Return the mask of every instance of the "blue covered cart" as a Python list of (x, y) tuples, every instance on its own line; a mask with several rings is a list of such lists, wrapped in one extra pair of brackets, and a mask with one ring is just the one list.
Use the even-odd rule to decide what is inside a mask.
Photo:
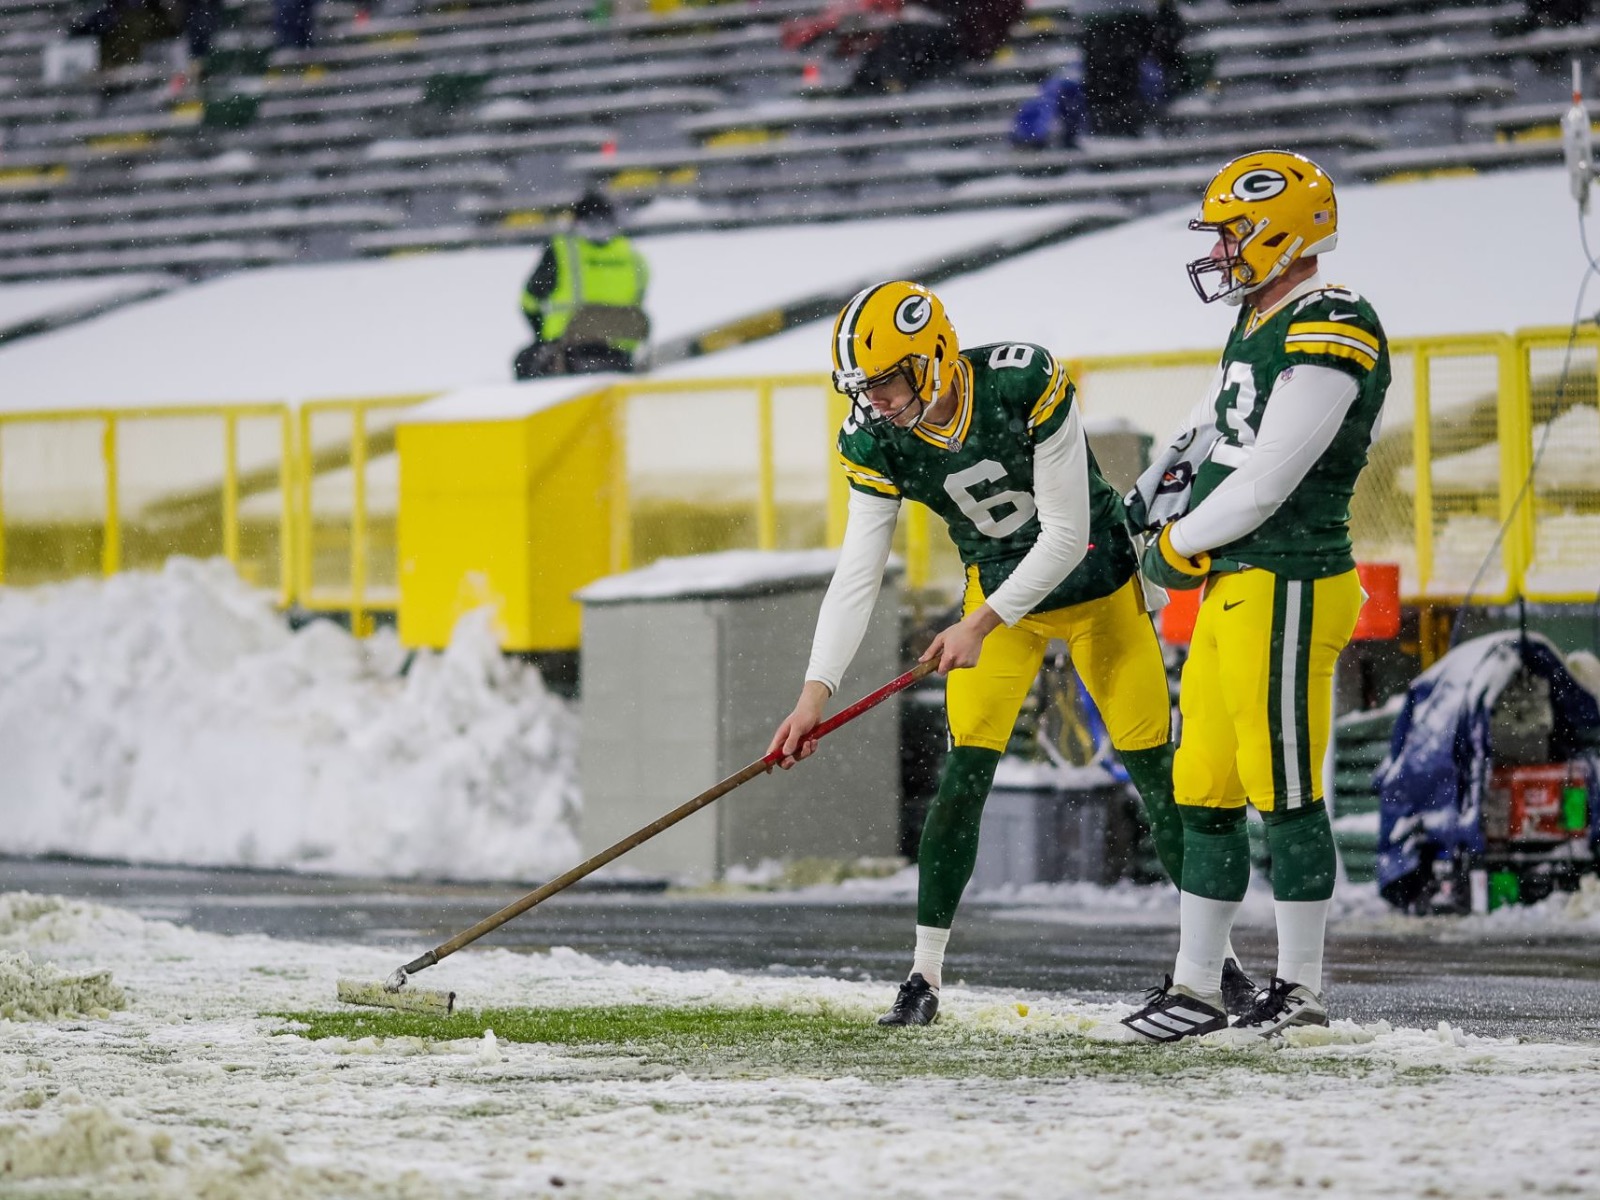
[(1509, 631), (1479, 637), (1457, 647), (1412, 683), (1393, 731), (1389, 753), (1376, 772), (1374, 785), (1381, 798), (1377, 877), (1381, 893), (1396, 906), (1419, 911), (1480, 908), (1501, 903), (1537, 899), (1595, 869), (1600, 828), (1600, 757), (1600, 704), (1569, 672), (1557, 647), (1541, 636)]

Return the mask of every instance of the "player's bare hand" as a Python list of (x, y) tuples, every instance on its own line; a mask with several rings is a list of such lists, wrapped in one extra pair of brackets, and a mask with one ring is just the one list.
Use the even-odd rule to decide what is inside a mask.
[(787, 770), (815, 752), (817, 742), (806, 737), (822, 720), (829, 693), (826, 687), (814, 681), (807, 681), (793, 711), (780, 725), (774, 735), (765, 757), (780, 754), (784, 757), (776, 764)]
[(921, 657), (921, 661), (937, 660), (939, 674), (947, 674), (953, 670), (973, 667), (978, 663), (984, 638), (1000, 622), (998, 616), (985, 604), (958, 623), (947, 628), (939, 633)]

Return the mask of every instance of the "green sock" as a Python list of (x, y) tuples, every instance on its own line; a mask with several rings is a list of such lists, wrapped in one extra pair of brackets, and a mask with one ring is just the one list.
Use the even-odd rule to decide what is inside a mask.
[(923, 828), (918, 855), (919, 885), (917, 924), (949, 929), (976, 862), (981, 816), (1001, 754), (997, 751), (970, 747), (958, 747), (951, 750), (943, 767), (938, 793), (931, 804)]
[(1215, 808), (1185, 805), (1180, 810), (1185, 829), (1182, 890), (1192, 895), (1220, 901), (1241, 901), (1247, 892), (1250, 872), (1249, 842), (1244, 808)]
[(1169, 742), (1158, 747), (1141, 750), (1119, 750), (1118, 754), (1141, 797), (1151, 828), (1157, 856), (1174, 884), (1180, 886), (1183, 879), (1185, 833), (1182, 817), (1175, 801), (1172, 778), (1173, 745)]
[(1271, 875), (1275, 899), (1286, 901), (1323, 901), (1332, 898), (1336, 873), (1336, 852), (1325, 803), (1318, 801), (1296, 809), (1263, 814), (1272, 865)]

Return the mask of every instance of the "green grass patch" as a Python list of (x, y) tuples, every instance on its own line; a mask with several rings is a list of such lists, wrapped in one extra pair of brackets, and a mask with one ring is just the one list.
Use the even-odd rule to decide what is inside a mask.
[(1042, 1027), (995, 1028), (956, 1021), (919, 1029), (882, 1029), (863, 1013), (777, 1009), (626, 1006), (460, 1011), (446, 1017), (390, 1011), (303, 1011), (272, 1014), (293, 1023), (290, 1032), (311, 1039), (417, 1038), (432, 1042), (482, 1038), (487, 1029), (502, 1041), (551, 1045), (573, 1058), (625, 1060), (627, 1071), (682, 1072), (701, 1077), (859, 1077), (878, 1081), (915, 1076), (1017, 1078), (1118, 1077), (1156, 1079), (1215, 1075), (1220, 1069), (1241, 1068), (1260, 1074), (1364, 1076), (1390, 1068), (1356, 1058), (1189, 1046), (1166, 1048), (1092, 1041), (1074, 1032)]

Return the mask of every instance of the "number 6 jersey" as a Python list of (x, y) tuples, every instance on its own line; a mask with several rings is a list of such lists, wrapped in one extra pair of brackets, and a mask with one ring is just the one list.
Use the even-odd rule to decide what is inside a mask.
[(1291, 578), (1318, 579), (1340, 574), (1355, 567), (1349, 530), (1349, 504), (1376, 431), (1390, 377), (1390, 357), (1386, 338), (1371, 304), (1347, 289), (1323, 286), (1291, 298), (1263, 316), (1248, 308), (1240, 314), (1225, 348), (1205, 408), (1221, 436), (1197, 471), (1188, 510), (1192, 511), (1249, 457), (1275, 388), (1299, 364), (1336, 369), (1354, 379), (1358, 390), (1333, 440), (1274, 514), (1250, 533), (1212, 551), (1213, 558), (1263, 568)]
[[(945, 520), (963, 563), (976, 569), (985, 595), (994, 595), (1041, 535), (1034, 495), (1034, 447), (1061, 429), (1075, 401), (1075, 389), (1063, 366), (1044, 348), (1026, 343), (1003, 343), (962, 350), (957, 361), (958, 409), (948, 424), (871, 434), (847, 420), (838, 438), (840, 460), (851, 487), (869, 495), (918, 500)], [(1091, 452), (1089, 456), (1089, 544), (1083, 561), (1031, 610), (1047, 612), (1112, 594), (1135, 573), (1136, 558), (1125, 527), (1123, 501), (1101, 474)]]

